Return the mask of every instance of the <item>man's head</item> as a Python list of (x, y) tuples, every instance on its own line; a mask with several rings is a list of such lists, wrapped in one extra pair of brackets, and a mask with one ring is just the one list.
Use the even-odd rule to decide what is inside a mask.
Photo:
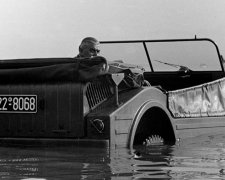
[(92, 37), (87, 37), (83, 39), (79, 47), (79, 56), (82, 57), (92, 57), (97, 56), (100, 52), (100, 44), (98, 40)]

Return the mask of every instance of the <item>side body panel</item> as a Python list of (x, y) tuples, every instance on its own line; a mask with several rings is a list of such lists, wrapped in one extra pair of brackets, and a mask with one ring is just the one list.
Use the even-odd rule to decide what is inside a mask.
[[(138, 92), (132, 97), (132, 93), (126, 95), (129, 100), (124, 102), (125, 97), (119, 96), (120, 106), (112, 112), (105, 111), (105, 114), (101, 112), (101, 117), (107, 117), (107, 120), (105, 122), (107, 129), (110, 133), (104, 137), (108, 137), (110, 142), (111, 147), (121, 146), (126, 147), (132, 147), (134, 142), (134, 138), (139, 124), (144, 114), (149, 110), (153, 108), (157, 108), (161, 110), (161, 112), (165, 114), (165, 126), (162, 127), (166, 132), (168, 123), (171, 124), (172, 130), (171, 132), (176, 140), (181, 140), (187, 138), (210, 133), (216, 133), (225, 131), (225, 116), (218, 117), (180, 118), (174, 118), (171, 114), (168, 109), (167, 99), (167, 95), (160, 90), (154, 87), (147, 87)], [(152, 127), (157, 120), (157, 115), (156, 117), (156, 121), (150, 118), (149, 117), (150, 125), (152, 120)], [(97, 117), (100, 115), (96, 112), (95, 115)], [(130, 95), (130, 99), (128, 98)], [(103, 134), (100, 135), (103, 136)]]
[(200, 118), (202, 117), (196, 118), (184, 118), (174, 119), (175, 126), (175, 130), (178, 138), (182, 140), (183, 139), (191, 137), (195, 137), (203, 134), (218, 133), (224, 133), (225, 131), (225, 117), (223, 116), (219, 117), (208, 117)]
[[(125, 146), (127, 147), (131, 145), (132, 147), (133, 140), (137, 126), (139, 122), (141, 117), (148, 108), (154, 107), (158, 107), (160, 108), (168, 114), (169, 117), (170, 115), (167, 109), (167, 99), (166, 94), (162, 93), (162, 91), (157, 88), (153, 87), (149, 87), (145, 88), (140, 92), (131, 98), (130, 100), (123, 104), (114, 112), (110, 115), (110, 125), (111, 129), (110, 136), (110, 143), (112, 147), (115, 146)], [(148, 106), (146, 110), (145, 107), (150, 101), (152, 106)], [(173, 127), (175, 127), (173, 124), (172, 118), (170, 117), (171, 123)], [(148, 120), (151, 121), (151, 119)]]

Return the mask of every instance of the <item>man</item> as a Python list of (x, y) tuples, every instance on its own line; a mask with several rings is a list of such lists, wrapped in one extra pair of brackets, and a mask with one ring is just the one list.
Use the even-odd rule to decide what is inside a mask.
[(98, 40), (92, 37), (87, 37), (82, 40), (80, 45), (79, 48), (79, 53), (75, 58), (77, 61), (78, 59), (78, 65), (79, 71), (78, 69), (79, 75), (79, 80), (82, 81), (89, 81), (94, 79), (99, 75), (107, 73), (108, 69), (107, 60), (103, 57), (99, 56), (100, 50), (100, 44)]
[[(100, 74), (104, 74), (107, 72), (109, 72), (109, 68), (110, 66), (104, 57), (99, 56), (100, 50), (100, 44), (98, 40), (92, 37), (87, 37), (82, 40), (80, 45), (79, 48), (79, 54), (74, 58), (83, 59), (91, 58), (97, 60), (101, 60), (99, 61), (101, 62), (96, 65), (93, 61), (94, 65), (94, 66), (85, 69), (85, 78), (88, 79), (90, 75), (90, 77), (94, 77)], [(143, 85), (151, 85), (146, 81), (144, 80), (143, 73), (136, 73), (132, 72), (132, 70), (128, 68), (127, 69), (125, 68), (116, 67), (109, 73), (124, 72), (125, 74), (125, 76), (124, 81), (127, 87), (139, 87)], [(90, 63), (89, 61), (89, 67), (90, 65), (91, 61)]]
[(78, 58), (86, 58), (98, 56), (100, 52), (100, 44), (98, 40), (92, 37), (87, 37), (83, 39), (79, 47), (79, 54), (75, 57)]

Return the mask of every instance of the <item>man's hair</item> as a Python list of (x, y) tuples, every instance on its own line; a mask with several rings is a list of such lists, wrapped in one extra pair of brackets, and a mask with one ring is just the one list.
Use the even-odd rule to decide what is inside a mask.
[(100, 42), (96, 39), (92, 37), (88, 37), (84, 38), (81, 42), (81, 43), (79, 47), (79, 52), (80, 52), (85, 48), (95, 45), (98, 45), (99, 43)]

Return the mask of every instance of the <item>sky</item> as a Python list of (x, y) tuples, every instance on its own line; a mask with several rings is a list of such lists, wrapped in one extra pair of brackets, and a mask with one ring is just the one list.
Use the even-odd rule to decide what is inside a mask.
[(140, 40), (163, 39), (186, 38), (194, 38), (195, 34), (199, 38), (209, 38), (215, 41), (219, 47), (221, 54), (225, 54), (225, 0), (0, 0), (0, 59), (17, 58), (61, 57), (73, 57), (77, 55), (80, 42), (84, 37), (91, 36), (95, 37), (101, 41), (116, 40)]

